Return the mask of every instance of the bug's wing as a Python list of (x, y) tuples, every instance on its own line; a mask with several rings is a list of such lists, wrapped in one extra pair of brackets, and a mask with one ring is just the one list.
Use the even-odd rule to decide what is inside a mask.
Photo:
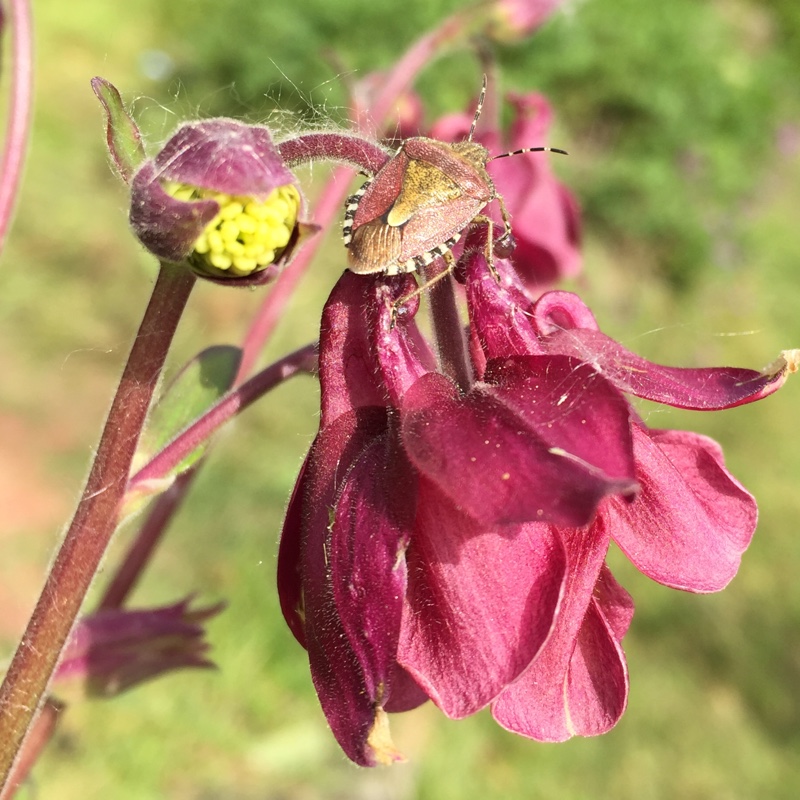
[(460, 197), (441, 205), (422, 209), (411, 217), (403, 226), (400, 252), (397, 258), (402, 262), (435, 250), (439, 245), (458, 239), (463, 231), (484, 206), (483, 201), (467, 197)]
[(358, 199), (358, 205), (353, 218), (353, 227), (357, 228), (384, 216), (392, 206), (401, 192), (409, 159), (402, 150), (397, 155), (390, 159), (371, 181), (363, 195)]
[(396, 274), (400, 271), (398, 265), (401, 253), (402, 233), (400, 228), (391, 226), (379, 219), (375, 219), (354, 229), (348, 249), (348, 265), (350, 270), (358, 274), (386, 273)]

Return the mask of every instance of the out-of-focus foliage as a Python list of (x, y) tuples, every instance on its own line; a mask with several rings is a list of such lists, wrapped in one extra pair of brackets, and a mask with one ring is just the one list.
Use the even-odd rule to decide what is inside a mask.
[[(787, 68), (796, 57), (800, 14), (790, 2), (776, 4), (774, 10), (754, 2), (718, 3), (678, 0), (667, 3), (644, 3), (639, 0), (576, 0), (524, 45), (496, 50), (506, 88), (540, 88), (550, 96), (563, 130), (556, 144), (571, 150), (572, 163), (560, 166), (582, 198), (586, 222), (609, 241), (646, 251), (650, 269), (683, 287), (706, 267), (736, 268), (743, 259), (735, 225), (773, 140), (787, 96), (799, 91)], [(204, 109), (217, 113), (259, 113), (275, 104), (315, 123), (340, 122), (346, 81), (391, 63), (399, 51), (459, 3), (404, 2), (402, 14), (367, 3), (330, 4), (324, 0), (305, 0), (293, 15), (287, 7), (277, 15), (269, 4), (198, 0), (187, 9), (181, 4), (164, 4), (165, 29), (179, 33), (182, 44), (176, 53), (178, 74)], [(462, 56), (435, 63), (421, 81), (430, 107), (440, 111), (474, 101), (480, 67), (465, 72)], [(239, 43), (235, 49), (223, 44), (230, 37)], [(261, 38), (247, 35), (252, 29), (265, 32)]]

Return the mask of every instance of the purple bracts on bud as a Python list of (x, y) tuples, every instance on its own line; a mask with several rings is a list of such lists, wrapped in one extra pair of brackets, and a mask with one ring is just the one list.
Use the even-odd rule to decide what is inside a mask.
[(141, 610), (111, 609), (99, 611), (81, 619), (73, 631), (55, 675), (55, 681), (81, 680), (88, 695), (112, 696), (164, 673), (183, 668), (213, 668), (214, 664), (205, 657), (208, 649), (203, 623), (223, 610), (225, 603), (189, 610), (190, 597), (171, 606)]
[(259, 283), (275, 275), (278, 265), (286, 262), (297, 240), (297, 222), (300, 200), (294, 177), (284, 163), (267, 128), (224, 119), (184, 124), (168, 141), (156, 158), (145, 162), (133, 178), (130, 217), (131, 226), (141, 242), (160, 259), (172, 262), (188, 261), (197, 272), (208, 277)]

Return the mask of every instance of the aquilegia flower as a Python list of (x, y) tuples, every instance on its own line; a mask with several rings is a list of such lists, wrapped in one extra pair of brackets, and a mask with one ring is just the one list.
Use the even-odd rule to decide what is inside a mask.
[(298, 479), (284, 525), (279, 562), (279, 589), (286, 622), (308, 651), (313, 680), (331, 728), (347, 755), (361, 765), (386, 763), (399, 758), (388, 735), (387, 712), (407, 710), (430, 698), (450, 717), (462, 718), (492, 703), (498, 722), (524, 735), (551, 740), (603, 732), (620, 717), (627, 694), (627, 673), (620, 643), (632, 615), (632, 602), (602, 564), (611, 534), (642, 571), (665, 584), (701, 592), (719, 589), (732, 577), (755, 526), (755, 502), (725, 469), (717, 445), (694, 434), (648, 430), (624, 398), (623, 391), (685, 407), (722, 408), (757, 399), (781, 386), (786, 368), (767, 374), (731, 369), (682, 370), (649, 365), (598, 332), (591, 313), (573, 294), (549, 292), (533, 305), (500, 261), (505, 278), (499, 286), (477, 254), (467, 268), (467, 294), (475, 348), (473, 386), (460, 388), (434, 368), (434, 358), (408, 313), (395, 321), (392, 304), (414, 288), (409, 278), (372, 278), (344, 273), (325, 307), (320, 342), (321, 426)]

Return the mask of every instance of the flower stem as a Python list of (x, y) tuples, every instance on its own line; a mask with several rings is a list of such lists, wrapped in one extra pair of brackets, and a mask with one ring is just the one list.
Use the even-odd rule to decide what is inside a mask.
[(19, 186), (29, 137), (33, 88), (32, 24), (29, 0), (11, 0), (11, 11), (13, 43), (11, 91), (7, 133), (0, 164), (0, 250), (2, 250)]
[(73, 519), (51, 569), (38, 602), (0, 690), (0, 778), (5, 786), (11, 768), (42, 701), (46, 688), (115, 528), (136, 446), (169, 348), (195, 279), (186, 269), (162, 264), (156, 284), (132, 348), (103, 431), (85, 488)]
[[(473, 381), (473, 374), (471, 369), (463, 326), (460, 319), (455, 292), (455, 284), (452, 275), (447, 275), (430, 287), (430, 306), (433, 335), (442, 372), (454, 380), (463, 392), (467, 392)], [(435, 269), (437, 262), (432, 263), (433, 270), (425, 270), (424, 278), (427, 283), (437, 276)]]

